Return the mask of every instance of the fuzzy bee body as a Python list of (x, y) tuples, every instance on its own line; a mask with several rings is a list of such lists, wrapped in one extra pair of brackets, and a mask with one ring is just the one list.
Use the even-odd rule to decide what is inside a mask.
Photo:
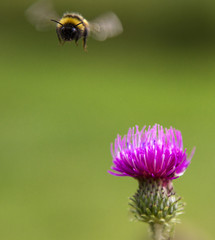
[(83, 39), (83, 46), (86, 51), (86, 42), (89, 35), (95, 39), (99, 41), (103, 41), (107, 39), (118, 35), (122, 33), (123, 29), (122, 25), (119, 19), (115, 14), (111, 12), (104, 14), (89, 22), (84, 17), (77, 13), (66, 13), (60, 18), (56, 12), (53, 6), (51, 1), (47, 0), (43, 0), (35, 3), (26, 10), (26, 16), (30, 23), (31, 23), (35, 26), (37, 30), (42, 31), (47, 30), (50, 26), (51, 21), (56, 22), (56, 30), (59, 41), (62, 45), (63, 43), (75, 40), (76, 46), (79, 39)]
[(51, 21), (57, 22), (56, 29), (57, 35), (60, 43), (62, 44), (67, 41), (72, 41), (73, 39), (77, 45), (78, 40), (82, 38), (83, 38), (83, 46), (85, 50), (86, 48), (86, 43), (87, 37), (89, 33), (89, 24), (87, 20), (83, 18), (80, 14), (72, 13), (65, 13), (61, 19), (58, 22), (54, 20)]

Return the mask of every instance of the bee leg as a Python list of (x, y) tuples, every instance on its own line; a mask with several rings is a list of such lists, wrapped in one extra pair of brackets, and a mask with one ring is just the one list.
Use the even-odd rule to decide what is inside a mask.
[(87, 50), (87, 45), (86, 44), (87, 36), (84, 36), (83, 39), (83, 47), (86, 52)]
[(78, 36), (75, 40), (76, 47), (77, 45), (78, 47), (78, 38), (79, 40)]
[(58, 38), (60, 44), (63, 45), (64, 44), (64, 40), (63, 42), (62, 39), (58, 30), (58, 28), (56, 31)]
[(86, 44), (88, 33), (88, 29), (87, 31), (86, 27), (83, 33), (83, 47), (86, 52), (87, 50), (87, 44)]

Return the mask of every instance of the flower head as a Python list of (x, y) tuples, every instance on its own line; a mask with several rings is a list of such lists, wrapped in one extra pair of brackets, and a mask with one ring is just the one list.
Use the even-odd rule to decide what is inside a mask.
[(110, 146), (113, 158), (113, 166), (110, 168), (115, 171), (109, 171), (112, 175), (121, 176), (128, 176), (140, 179), (144, 179), (148, 178), (169, 180), (177, 178), (183, 174), (188, 166), (194, 153), (194, 149), (189, 158), (187, 157), (186, 150), (183, 150), (183, 144), (181, 132), (171, 127), (164, 130), (162, 126), (156, 124), (151, 128), (149, 125), (148, 131), (145, 125), (140, 132), (138, 127), (129, 129), (128, 133), (122, 139), (119, 134), (115, 140), (115, 144)]

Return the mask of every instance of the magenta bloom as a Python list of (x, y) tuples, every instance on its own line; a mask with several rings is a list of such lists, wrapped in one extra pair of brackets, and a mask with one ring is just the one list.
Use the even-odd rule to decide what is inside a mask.
[(183, 144), (181, 132), (171, 127), (164, 130), (162, 126), (155, 124), (151, 129), (150, 125), (147, 131), (145, 125), (140, 132), (137, 125), (136, 128), (130, 128), (127, 135), (122, 138), (119, 134), (115, 140), (115, 145), (111, 144), (111, 150), (113, 158), (113, 166), (110, 168), (115, 171), (109, 171), (112, 175), (121, 176), (130, 176), (138, 179), (149, 178), (159, 179), (158, 178), (169, 180), (177, 178), (183, 174), (188, 166), (194, 153), (194, 149), (189, 158), (187, 157), (186, 150), (183, 150)]

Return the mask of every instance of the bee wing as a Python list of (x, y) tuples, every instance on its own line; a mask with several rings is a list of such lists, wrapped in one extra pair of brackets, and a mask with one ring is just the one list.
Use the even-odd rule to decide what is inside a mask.
[(123, 31), (123, 27), (121, 23), (121, 22), (117, 16), (117, 15), (112, 12), (110, 12), (102, 15), (90, 22), (90, 33), (93, 38), (99, 41), (103, 41), (107, 39), (108, 38), (114, 37), (122, 33)]
[(25, 13), (28, 20), (32, 25), (34, 25), (37, 30), (42, 31), (48, 30), (52, 25), (51, 21), (49, 20), (54, 19), (59, 19), (59, 17), (53, 6), (52, 2), (48, 0), (44, 0), (36, 2), (27, 9)]

